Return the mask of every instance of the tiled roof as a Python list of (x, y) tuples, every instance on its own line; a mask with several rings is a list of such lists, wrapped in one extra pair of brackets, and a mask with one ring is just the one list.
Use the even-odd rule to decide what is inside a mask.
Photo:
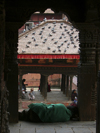
[(19, 34), (18, 49), (18, 53), (21, 54), (78, 54), (79, 44), (79, 31), (72, 26), (72, 24), (66, 21), (67, 20), (45, 20), (38, 25), (35, 26), (30, 29), (31, 30), (26, 31), (20, 35)]

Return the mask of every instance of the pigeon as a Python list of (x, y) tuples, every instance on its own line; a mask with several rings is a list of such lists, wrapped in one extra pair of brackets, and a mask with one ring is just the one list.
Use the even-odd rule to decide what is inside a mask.
[(44, 44), (46, 41), (43, 41)]
[(49, 33), (49, 36), (51, 36), (53, 35)]
[(35, 32), (33, 32), (32, 35), (35, 35)]
[(56, 24), (56, 22), (53, 22), (53, 24)]
[(22, 53), (25, 53), (27, 51), (22, 50)]
[(46, 29), (44, 28), (46, 27), (42, 27), (42, 30)]
[(74, 45), (74, 49), (75, 48), (78, 46)]
[(56, 33), (56, 31), (52, 31), (52, 33)]
[(55, 41), (54, 44), (57, 44), (58, 42), (59, 41)]
[(62, 52), (60, 51), (62, 50), (58, 49), (59, 52)]
[(34, 40), (35, 41), (36, 41), (35, 37)]
[(53, 40), (54, 40), (54, 38), (50, 39)]
[(62, 36), (60, 36), (59, 39), (62, 39)]
[(73, 44), (74, 44), (74, 42), (70, 42)]
[(27, 38), (29, 36), (27, 35), (24, 37)]
[(79, 39), (76, 39), (76, 41), (79, 41)]
[(76, 38), (77, 38), (77, 36), (73, 37)]
[(47, 41), (47, 38), (45, 38), (44, 41)]
[(42, 31), (40, 31), (39, 35), (42, 35)]
[(48, 50), (50, 50), (50, 47), (47, 47)]
[(26, 43), (30, 44), (32, 42), (30, 41)]
[(66, 28), (65, 31), (68, 31)]
[(54, 28), (50, 29), (53, 31), (54, 31)]
[(60, 24), (63, 25), (63, 23)]
[(70, 34), (74, 34), (74, 30), (73, 32)]
[(34, 39), (34, 36), (32, 36), (32, 39)]
[(62, 34), (63, 35), (64, 35), (63, 31)]
[(70, 45), (70, 43), (66, 44), (69, 45)]
[(54, 28), (56, 25), (55, 23)]
[(60, 46), (60, 45), (56, 47), (58, 48), (62, 47)]
[(64, 26), (65, 29), (67, 26)]
[(66, 50), (66, 48), (64, 51), (65, 54)]
[(63, 43), (61, 43), (61, 46), (63, 46)]
[(62, 26), (60, 26), (60, 29), (62, 29)]
[(55, 50), (51, 51), (54, 53), (57, 51)]
[(52, 27), (50, 26), (47, 28), (50, 29)]
[(63, 41), (65, 42), (69, 41), (67, 40)]
[(44, 25), (47, 26), (49, 24), (47, 23)]
[(43, 34), (41, 37), (42, 40), (43, 36)]
[(38, 46), (38, 44), (35, 44), (35, 46)]
[(28, 44), (27, 46), (26, 44), (26, 48), (29, 48)]

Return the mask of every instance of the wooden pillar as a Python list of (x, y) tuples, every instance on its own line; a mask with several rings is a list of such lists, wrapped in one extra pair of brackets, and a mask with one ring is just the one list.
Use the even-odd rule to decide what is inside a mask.
[(40, 91), (42, 95), (43, 82), (43, 75), (41, 73), (40, 85)]
[(6, 58), (7, 62), (7, 66), (9, 70), (9, 73), (7, 75), (7, 87), (9, 91), (9, 106), (8, 110), (10, 113), (9, 121), (12, 122), (18, 122), (18, 70), (17, 55), (18, 39), (18, 27), (16, 26), (19, 26), (15, 24), (17, 23), (11, 22), (12, 23), (6, 22), (6, 26), (5, 24), (6, 30), (6, 42), (8, 49), (8, 53), (9, 53), (7, 57)]
[(20, 87), (19, 94), (19, 98), (22, 98), (22, 74), (18, 75), (21, 77), (19, 77)]
[(98, 75), (97, 88), (97, 109), (96, 122), (96, 133), (100, 133), (100, 72), (99, 70)]
[(64, 95), (65, 93), (65, 76), (66, 75), (62, 74), (62, 79), (61, 88), (61, 92), (62, 90)]
[(71, 100), (72, 87), (72, 82), (73, 76), (70, 76), (70, 85), (69, 96), (69, 100)]
[(47, 98), (47, 85), (48, 79), (48, 75), (43, 75), (43, 80), (42, 93), (45, 101)]
[(68, 98), (69, 94), (69, 76), (67, 74), (67, 80), (66, 91), (66, 95)]

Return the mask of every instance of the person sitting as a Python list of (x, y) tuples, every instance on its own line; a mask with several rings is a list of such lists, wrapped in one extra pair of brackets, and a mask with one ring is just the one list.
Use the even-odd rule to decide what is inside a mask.
[(29, 99), (31, 100), (35, 99), (34, 90), (32, 87), (28, 95)]
[(73, 102), (74, 103), (69, 104), (71, 105), (66, 107), (72, 112), (71, 120), (79, 120), (79, 112), (77, 103), (78, 101), (77, 102), (77, 98), (76, 96)]
[(71, 96), (71, 100), (74, 101), (75, 100), (75, 96), (76, 98), (77, 96), (76, 90), (73, 90)]

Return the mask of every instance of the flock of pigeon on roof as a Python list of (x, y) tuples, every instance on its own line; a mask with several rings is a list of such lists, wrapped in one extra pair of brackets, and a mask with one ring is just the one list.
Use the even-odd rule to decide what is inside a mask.
[(48, 20), (44, 19), (44, 21), (38, 24), (33, 26), (29, 31), (27, 31), (21, 35), (19, 36), (18, 49), (18, 53), (21, 54), (79, 54), (79, 31), (70, 24), (72, 23), (70, 23), (65, 20)]

